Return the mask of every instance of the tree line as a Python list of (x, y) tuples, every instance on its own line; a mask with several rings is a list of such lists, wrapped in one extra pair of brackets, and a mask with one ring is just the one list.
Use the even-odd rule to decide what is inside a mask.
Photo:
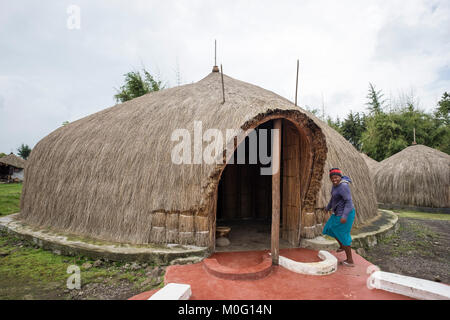
[[(446, 91), (431, 113), (420, 109), (414, 95), (403, 95), (396, 105), (390, 104), (388, 105), (381, 90), (377, 90), (373, 84), (369, 83), (366, 112), (351, 112), (341, 120), (339, 116), (335, 121), (329, 116), (324, 120), (344, 137), (359, 151), (378, 161), (383, 160), (411, 145), (414, 140), (414, 132), (416, 142), (441, 151), (450, 154), (450, 128), (449, 124), (450, 96)], [(318, 109), (307, 109), (316, 115), (319, 113)]]

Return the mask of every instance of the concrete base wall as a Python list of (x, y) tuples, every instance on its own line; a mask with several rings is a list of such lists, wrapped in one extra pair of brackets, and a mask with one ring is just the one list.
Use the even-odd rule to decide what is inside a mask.
[(72, 239), (68, 236), (50, 232), (47, 230), (37, 230), (20, 222), (15, 219), (18, 214), (15, 214), (0, 218), (0, 232), (12, 235), (33, 243), (46, 250), (51, 251), (56, 254), (72, 256), (75, 255), (81, 255), (95, 259), (101, 258), (113, 261), (129, 261), (144, 262), (159, 265), (163, 265), (176, 264), (178, 260), (182, 263), (190, 263), (184, 258), (191, 257), (197, 257), (192, 261), (198, 261), (209, 255), (208, 248), (188, 245), (171, 244), (163, 245), (147, 245), (135, 246), (126, 244), (95, 241), (95, 243), (87, 239)]

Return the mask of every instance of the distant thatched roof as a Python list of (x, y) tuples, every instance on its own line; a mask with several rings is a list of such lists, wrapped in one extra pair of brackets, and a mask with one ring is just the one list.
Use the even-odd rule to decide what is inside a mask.
[(423, 145), (414, 145), (408, 147), (394, 155), (380, 162), (380, 167), (376, 173), (374, 179), (378, 201), (384, 204), (389, 204), (421, 207), (450, 208), (450, 155)]
[(18, 168), (22, 169), (25, 168), (26, 160), (22, 159), (23, 158), (18, 157), (12, 153), (8, 155), (0, 158), (0, 163)]
[(379, 162), (373, 159), (364, 153), (360, 153), (360, 154), (366, 163), (370, 171), (370, 174), (373, 176), (377, 170), (379, 168), (380, 164)]
[[(219, 73), (212, 73), (199, 82), (151, 93), (80, 119), (56, 130), (40, 141), (32, 151), (29, 159), (22, 196), (20, 217), (29, 223), (109, 240), (143, 243), (149, 242), (150, 225), (155, 222), (150, 213), (173, 213), (202, 215), (211, 210), (212, 197), (217, 187), (223, 165), (209, 164), (175, 165), (171, 160), (171, 133), (178, 128), (185, 128), (193, 132), (194, 120), (202, 121), (203, 129), (216, 128), (222, 131), (225, 138), (225, 129), (252, 128), (272, 116), (290, 117), (300, 126), (310, 128), (314, 134), (310, 142), (315, 145), (318, 166), (314, 168), (309, 189), (311, 195), (305, 205), (312, 212), (317, 208), (324, 208), (330, 198), (331, 183), (328, 176), (328, 170), (333, 167), (339, 167), (354, 180), (352, 191), (357, 213), (356, 223), (361, 223), (377, 214), (375, 192), (368, 174), (367, 166), (354, 147), (335, 131), (310, 113), (297, 107), (289, 101), (271, 92), (256, 86), (224, 76), (226, 103), (222, 105), (222, 87)], [(324, 223), (322, 216), (312, 223)]]

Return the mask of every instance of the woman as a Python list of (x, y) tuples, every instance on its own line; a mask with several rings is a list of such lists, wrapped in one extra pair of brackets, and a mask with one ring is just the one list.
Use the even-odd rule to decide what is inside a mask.
[(338, 168), (332, 168), (329, 173), (331, 181), (333, 185), (331, 192), (332, 197), (326, 208), (327, 213), (331, 210), (333, 211), (323, 230), (323, 234), (325, 234), (335, 238), (338, 242), (340, 246), (337, 252), (345, 251), (347, 258), (343, 263), (344, 265), (353, 267), (354, 263), (352, 258), (351, 247), (350, 247), (352, 240), (350, 233), (355, 216), (355, 211), (349, 185), (351, 182), (350, 178), (342, 175), (342, 171)]

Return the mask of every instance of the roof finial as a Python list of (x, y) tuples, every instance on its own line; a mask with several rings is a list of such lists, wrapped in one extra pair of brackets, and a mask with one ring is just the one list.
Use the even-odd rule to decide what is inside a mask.
[(416, 139), (415, 128), (413, 128), (413, 132), (414, 140), (412, 143), (412, 145), (416, 145), (417, 144)]
[(217, 59), (216, 61), (217, 55), (217, 42), (215, 39), (215, 51), (214, 60), (215, 60), (212, 72), (218, 72), (220, 71), (218, 66), (217, 65)]

